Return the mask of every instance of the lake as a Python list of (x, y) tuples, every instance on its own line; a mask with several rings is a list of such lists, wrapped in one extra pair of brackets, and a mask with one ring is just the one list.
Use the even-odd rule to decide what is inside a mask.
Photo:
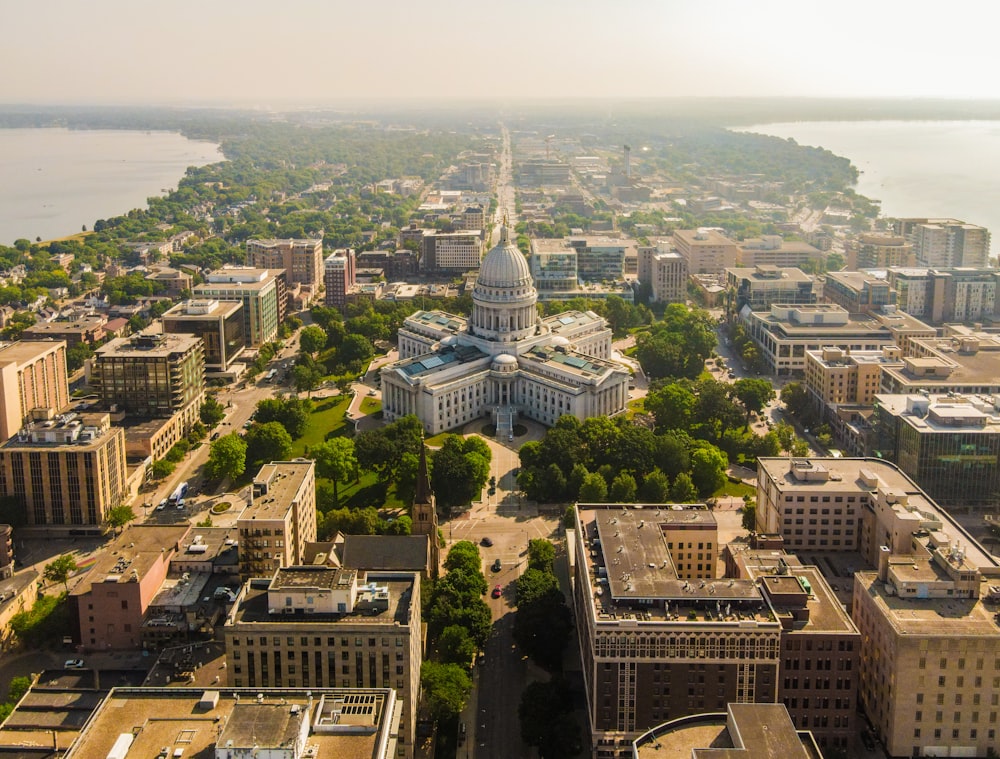
[(134, 208), (145, 208), (148, 197), (163, 194), (163, 190), (175, 188), (188, 167), (210, 164), (224, 159), (216, 143), (186, 139), (178, 133), (151, 131), (44, 129), (0, 129), (0, 244), (11, 244), (18, 238), (46, 240), (79, 232), (84, 224), (90, 230), (95, 221), (123, 214)]
[(855, 189), (861, 194), (881, 201), (883, 214), (892, 217), (951, 217), (986, 227), (995, 235), (1000, 235), (1000, 181), (996, 175), (1000, 162), (1000, 121), (864, 121), (860, 122), (803, 122), (764, 124), (738, 129), (794, 139), (800, 144), (823, 147), (850, 160), (862, 173)]

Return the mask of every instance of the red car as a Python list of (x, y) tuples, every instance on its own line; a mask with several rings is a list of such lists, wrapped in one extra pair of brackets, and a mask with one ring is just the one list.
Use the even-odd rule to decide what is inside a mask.
[(502, 595), (502, 588), (499, 584), (494, 587), (492, 594), (492, 598), (500, 598)]

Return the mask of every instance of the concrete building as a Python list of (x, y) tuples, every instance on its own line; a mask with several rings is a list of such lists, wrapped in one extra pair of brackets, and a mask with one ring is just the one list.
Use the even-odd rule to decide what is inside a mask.
[(961, 268), (939, 269), (894, 267), (887, 270), (888, 282), (898, 293), (897, 303), (900, 309), (930, 323), (993, 321), (999, 312), (997, 298), (1000, 271), (986, 268)]
[(99, 316), (66, 321), (40, 322), (27, 327), (22, 333), (22, 338), (27, 341), (42, 341), (49, 340), (64, 341), (68, 348), (82, 343), (92, 345), (104, 339), (107, 319), (103, 316)]
[(19, 341), (0, 348), (0, 440), (7, 440), (19, 431), (34, 409), (49, 409), (59, 412), (69, 404), (69, 392), (66, 359), (66, 343), (59, 341)]
[(672, 242), (675, 250), (687, 259), (689, 274), (708, 274), (723, 275), (726, 269), (737, 267), (739, 260), (739, 245), (715, 230), (706, 229), (696, 230), (676, 230), (673, 234)]
[(748, 238), (738, 244), (738, 254), (739, 266), (751, 268), (761, 265), (782, 268), (805, 268), (816, 272), (818, 264), (825, 260), (825, 255), (821, 250), (805, 242), (799, 241), (786, 241), (779, 235), (765, 235), (760, 238)]
[(142, 622), (147, 608), (166, 578), (172, 557), (180, 550), (181, 541), (192, 528), (187, 522), (177, 525), (132, 525), (120, 534), (105, 551), (99, 554), (96, 563), (70, 591), (68, 599), (74, 644), (85, 650), (111, 650), (136, 649), (140, 647)]
[[(628, 747), (639, 735), (667, 720), (723, 709), (730, 703), (775, 703), (777, 699), (782, 626), (758, 586), (750, 580), (709, 578), (696, 568), (700, 560), (713, 566), (718, 545), (701, 511), (675, 511), (667, 507), (618, 504), (578, 504), (575, 511), (574, 606), (581, 656), (593, 757), (631, 757)], [(679, 569), (673, 558), (683, 543), (685, 553), (692, 552), (693, 569)], [(695, 529), (683, 529), (690, 518)]]
[(336, 249), (324, 262), (324, 273), (323, 278), (325, 290), (324, 303), (327, 307), (343, 308), (347, 302), (347, 294), (355, 284), (356, 278), (356, 257), (354, 249)]
[(944, 395), (950, 393), (991, 395), (1000, 392), (1000, 335), (969, 329), (961, 325), (945, 325), (943, 336), (912, 340), (901, 367), (885, 366), (882, 376), (881, 392), (893, 394), (906, 394), (923, 393)]
[(823, 287), (823, 294), (825, 301), (836, 304), (853, 314), (871, 313), (883, 311), (886, 306), (896, 306), (897, 294), (888, 281), (883, 278), (863, 272), (844, 271), (842, 272), (828, 272)]
[(837, 304), (786, 304), (771, 306), (770, 312), (755, 312), (745, 307), (738, 315), (747, 332), (757, 346), (768, 372), (780, 376), (803, 376), (806, 368), (806, 351), (832, 347), (855, 351), (874, 351), (886, 346), (897, 346), (905, 353), (911, 341), (917, 338), (933, 337), (937, 332), (913, 317), (888, 307), (881, 313), (853, 315)]
[(124, 431), (120, 428), (111, 426), (108, 414), (65, 414), (30, 422), (12, 438), (0, 446), (0, 495), (15, 500), (23, 510), (24, 528), (43, 533), (101, 534), (106, 528), (105, 521), (108, 511), (126, 501), (127, 475)]
[(379, 269), (383, 271), (387, 281), (393, 282), (411, 279), (417, 276), (419, 272), (419, 255), (418, 251), (398, 249), (394, 251), (366, 251), (358, 254), (356, 262), (358, 268)]
[(230, 686), (254, 688), (287, 687), (312, 688), (393, 688), (401, 708), (397, 757), (413, 757), (419, 692), (422, 638), (419, 574), (402, 572), (379, 572), (329, 567), (291, 566), (276, 570), (269, 579), (252, 580), (243, 586), (226, 620), (224, 628), (228, 677)]
[(683, 303), (687, 301), (688, 267), (687, 259), (679, 253), (671, 251), (662, 253), (656, 253), (651, 258), (651, 273), (649, 281), (651, 287), (650, 302)]
[(69, 759), (116, 759), (120, 757), (212, 757), (216, 759), (242, 759), (253, 756), (271, 759), (305, 759), (309, 757), (339, 757), (354, 759), (393, 759), (398, 756), (398, 698), (391, 688), (265, 688), (127, 687), (117, 686), (104, 696), (63, 757)]
[[(164, 287), (168, 295), (174, 298), (182, 297), (185, 293), (189, 293), (192, 285), (193, 279), (191, 275), (183, 271), (167, 267), (157, 267), (144, 278)], [(173, 246), (171, 242), (171, 252), (173, 252)]]
[(985, 228), (951, 219), (929, 219), (921, 223), (914, 224), (908, 238), (912, 239), (917, 265), (937, 268), (966, 267), (985, 269), (989, 266), (990, 232)]
[(483, 206), (478, 204), (468, 206), (462, 211), (458, 218), (458, 229), (465, 231), (476, 231), (481, 233), (486, 226), (487, 219), (485, 210)]
[(1000, 396), (922, 395), (877, 394), (874, 399), (872, 453), (893, 462), (937, 502), (949, 506), (996, 508), (1000, 484)]
[(515, 173), (518, 185), (523, 186), (561, 186), (570, 184), (570, 165), (559, 161), (537, 158), (519, 161), (515, 165)]
[(301, 459), (288, 462), (274, 462), (262, 466), (253, 481), (251, 502), (237, 520), (240, 564), (240, 574), (244, 579), (271, 575), (278, 568), (303, 563), (307, 544), (316, 541), (317, 526), (316, 521), (315, 461)]
[(279, 325), (284, 321), (288, 303), (287, 287), (284, 270), (225, 267), (206, 276), (206, 282), (194, 288), (194, 296), (199, 299), (212, 299), (224, 301), (237, 301), (243, 303), (244, 334), (249, 348), (255, 349), (276, 338)]
[(627, 401), (628, 370), (611, 361), (611, 332), (604, 319), (592, 313), (570, 312), (540, 320), (536, 308), (537, 296), (525, 257), (508, 238), (504, 227), (499, 244), (485, 256), (473, 294), (473, 312), (470, 320), (440, 312), (419, 311), (407, 319), (399, 333), (399, 361), (381, 368), (385, 420), (391, 421), (407, 414), (417, 414), (429, 434), (436, 434), (490, 414), (497, 424), (498, 435), (509, 435), (518, 414), (551, 426), (563, 413), (580, 417), (620, 414)]
[(203, 299), (187, 301), (177, 304), (162, 315), (163, 332), (167, 334), (188, 334), (201, 338), (203, 344), (205, 368), (207, 374), (226, 374), (244, 352), (246, 347), (242, 302)]
[(852, 271), (871, 269), (886, 269), (890, 267), (909, 267), (916, 266), (916, 257), (913, 250), (913, 245), (900, 235), (869, 234), (860, 234), (855, 240), (848, 241), (845, 245), (847, 261), (847, 270)]
[(806, 351), (805, 385), (819, 408), (848, 404), (871, 405), (881, 386), (882, 370), (887, 367), (901, 368), (905, 365), (901, 352), (897, 346), (886, 346), (876, 351), (852, 351), (834, 347)]
[(105, 409), (116, 408), (131, 416), (161, 418), (169, 417), (193, 405), (199, 409), (204, 397), (204, 345), (201, 337), (185, 334), (165, 334), (142, 333), (130, 338), (116, 338), (97, 350), (91, 381)]
[(317, 286), (323, 281), (323, 255), (322, 238), (318, 239), (273, 239), (247, 240), (247, 266), (258, 269), (285, 270), (287, 283)]
[(481, 259), (483, 246), (481, 230), (464, 231), (447, 233), (432, 230), (422, 235), (422, 253), (420, 268), (422, 272), (435, 273), (460, 273), (479, 268)]
[(631, 759), (722, 759), (726, 757), (751, 757), (755, 759), (822, 759), (822, 753), (811, 733), (805, 730), (797, 731), (785, 707), (779, 704), (743, 704), (733, 703), (727, 705), (727, 712), (710, 713), (681, 718), (662, 724), (643, 734), (633, 742)]
[(757, 265), (752, 268), (730, 268), (725, 271), (727, 288), (733, 292), (735, 299), (734, 307), (737, 312), (745, 306), (757, 311), (769, 310), (772, 304), (810, 304), (818, 301), (814, 288), (814, 279), (797, 268), (781, 268), (770, 265)]

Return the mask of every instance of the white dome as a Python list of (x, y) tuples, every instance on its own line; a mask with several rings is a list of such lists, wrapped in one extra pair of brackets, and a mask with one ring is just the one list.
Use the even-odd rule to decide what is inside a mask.
[(508, 354), (498, 354), (493, 361), (494, 365), (517, 365), (518, 361), (515, 356)]
[(554, 347), (567, 347), (570, 345), (570, 341), (564, 336), (557, 335), (552, 338), (549, 344)]
[(527, 260), (514, 243), (509, 240), (505, 225), (501, 230), (500, 242), (488, 252), (482, 261), (477, 281), (477, 287), (509, 288), (531, 286), (531, 275)]

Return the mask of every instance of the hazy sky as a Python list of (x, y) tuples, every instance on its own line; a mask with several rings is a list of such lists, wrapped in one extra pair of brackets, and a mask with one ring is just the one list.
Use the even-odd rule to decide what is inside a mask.
[(337, 98), (631, 97), (760, 95), (954, 97), (1000, 97), (1000, 3), (992, 1), (854, 0), (561, 0), (512, 0), (496, 3), (443, 0), (89, 0), (1, 0), (0, 103), (210, 103), (264, 106), (291, 102), (335, 103)]

